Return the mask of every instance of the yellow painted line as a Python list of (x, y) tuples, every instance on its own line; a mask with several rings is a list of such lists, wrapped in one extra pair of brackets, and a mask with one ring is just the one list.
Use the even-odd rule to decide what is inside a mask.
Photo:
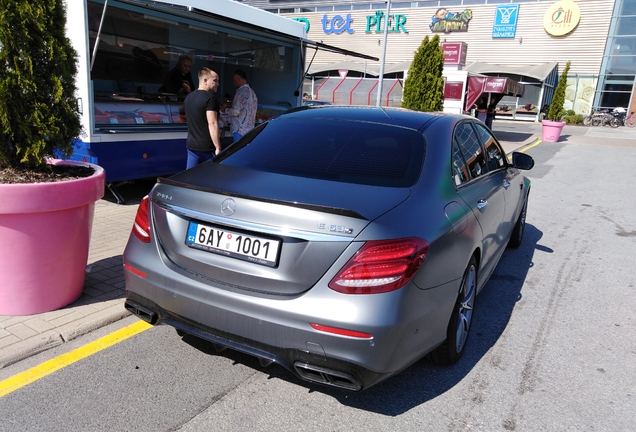
[(118, 343), (123, 341), (152, 327), (151, 325), (143, 321), (140, 321), (105, 336), (95, 341), (40, 364), (28, 370), (6, 379), (0, 382), (0, 397), (7, 395), (56, 371)]
[[(529, 144), (525, 146), (520, 149), (514, 151), (522, 152), (525, 152), (530, 149), (540, 144), (542, 141), (541, 139), (537, 139), (536, 141), (531, 144)], [(512, 153), (508, 154), (507, 153), (507, 158), (510, 163), (512, 160)]]
[(534, 147), (535, 147), (541, 143), (542, 141), (541, 139), (537, 139), (535, 142), (524, 147), (520, 150), (518, 151), (523, 152), (524, 152)]

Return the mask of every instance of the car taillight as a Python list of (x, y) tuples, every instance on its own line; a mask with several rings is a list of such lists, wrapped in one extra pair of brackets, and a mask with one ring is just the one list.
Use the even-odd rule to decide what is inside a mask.
[(346, 294), (373, 294), (389, 292), (400, 288), (409, 282), (423, 263), (430, 246), (425, 240), (415, 237), (400, 239), (376, 241), (369, 241), (365, 243), (330, 282), (329, 287), (338, 292)]
[(142, 200), (138, 208), (134, 222), (132, 230), (134, 235), (141, 241), (148, 244), (151, 240), (150, 233), (149, 206), (149, 197), (147, 196), (142, 199)]

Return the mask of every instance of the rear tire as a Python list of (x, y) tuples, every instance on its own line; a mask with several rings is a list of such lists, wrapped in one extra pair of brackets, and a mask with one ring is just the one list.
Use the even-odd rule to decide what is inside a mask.
[(610, 126), (614, 128), (617, 128), (623, 124), (622, 120), (618, 118), (614, 117), (610, 119)]
[(508, 244), (509, 247), (516, 248), (520, 246), (522, 242), (525, 229), (526, 221), (526, 217), (528, 201), (528, 197), (527, 195), (520, 215), (516, 222), (510, 237)]
[(582, 123), (585, 126), (591, 126), (592, 122), (592, 116), (591, 114), (584, 117)]
[(464, 273), (459, 294), (454, 307), (447, 330), (447, 339), (428, 356), (432, 362), (439, 364), (449, 365), (457, 362), (462, 356), (465, 350), (466, 343), (472, 321), (477, 285), (477, 278), (478, 272), (476, 258), (472, 256), (467, 268)]

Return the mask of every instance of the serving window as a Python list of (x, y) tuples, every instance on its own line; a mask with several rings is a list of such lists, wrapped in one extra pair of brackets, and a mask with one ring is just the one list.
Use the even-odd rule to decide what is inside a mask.
[[(293, 65), (300, 55), (300, 47), (275, 38), (246, 32), (236, 24), (228, 24), (211, 17), (203, 17), (175, 7), (173, 11), (156, 10), (117, 1), (108, 1), (91, 70), (91, 79), (93, 94), (93, 122), (95, 131), (106, 130), (146, 131), (155, 129), (164, 130), (185, 130), (186, 121), (182, 106), (186, 92), (165, 89), (170, 71), (176, 68), (180, 57), (187, 56), (192, 62), (190, 73), (195, 90), (198, 85), (197, 73), (204, 66), (219, 73), (221, 84), (218, 94), (221, 101), (235, 92), (232, 82), (232, 73), (237, 67), (248, 73), (248, 80), (262, 103), (278, 103), (276, 82), (287, 83), (290, 90), (278, 88), (279, 92), (293, 94), (295, 71)], [(96, 43), (104, 6), (102, 1), (88, 1), (88, 23), (91, 55)], [(253, 77), (264, 83), (251, 82)]]

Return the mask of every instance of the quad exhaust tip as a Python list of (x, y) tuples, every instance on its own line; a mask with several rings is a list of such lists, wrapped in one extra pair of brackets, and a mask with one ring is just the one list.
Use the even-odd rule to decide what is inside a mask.
[(309, 364), (302, 362), (295, 362), (294, 367), (299, 376), (307, 381), (314, 382), (335, 387), (353, 391), (357, 391), (361, 390), (361, 385), (354, 377), (346, 373), (325, 368), (318, 366)]
[(131, 300), (126, 300), (125, 305), (125, 309), (129, 311), (135, 315), (142, 320), (149, 323), (154, 325), (157, 321), (157, 313)]

